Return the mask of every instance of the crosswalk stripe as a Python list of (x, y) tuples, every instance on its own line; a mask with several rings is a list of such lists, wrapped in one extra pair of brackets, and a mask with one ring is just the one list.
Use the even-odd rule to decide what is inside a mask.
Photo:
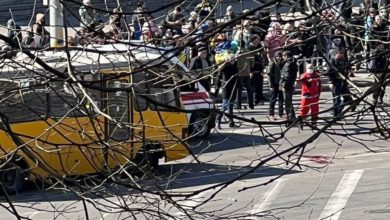
[(251, 214), (257, 214), (263, 211), (265, 211), (269, 209), (272, 203), (277, 197), (284, 187), (287, 181), (287, 179), (279, 179), (281, 180), (277, 180), (274, 186), (269, 190), (267, 192), (264, 196), (263, 202), (254, 207), (251, 211)]
[(345, 206), (350, 196), (356, 187), (362, 175), (363, 175), (364, 169), (354, 170), (346, 172), (337, 187), (335, 191), (330, 198), (319, 218), (320, 219), (335, 220), (339, 219), (339, 217)]

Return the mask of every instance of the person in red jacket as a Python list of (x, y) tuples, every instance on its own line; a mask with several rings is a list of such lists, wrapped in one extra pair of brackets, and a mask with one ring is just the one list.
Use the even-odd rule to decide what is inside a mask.
[(319, 108), (319, 99), (321, 91), (321, 84), (319, 72), (314, 70), (314, 66), (311, 64), (307, 64), (306, 72), (301, 75), (299, 81), (301, 84), (301, 97), (300, 112), (300, 116), (303, 118), (307, 117), (309, 110), (311, 111), (311, 125), (316, 126), (318, 116)]

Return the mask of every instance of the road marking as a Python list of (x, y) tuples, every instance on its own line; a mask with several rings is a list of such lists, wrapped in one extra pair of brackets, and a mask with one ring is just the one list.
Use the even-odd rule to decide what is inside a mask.
[(335, 220), (339, 219), (339, 217), (345, 206), (350, 196), (356, 187), (362, 175), (363, 175), (364, 169), (356, 170), (346, 172), (337, 187), (335, 191), (330, 198), (319, 218), (320, 219), (324, 219)]
[[(180, 206), (187, 211), (189, 211), (193, 210), (193, 206), (194, 207), (200, 203), (202, 200), (203, 202), (204, 195), (210, 191), (208, 190), (203, 192), (202, 192), (194, 196), (183, 202), (179, 202)], [(187, 217), (187, 215), (182, 211), (178, 211), (173, 215), (179, 218)], [(191, 217), (191, 213), (192, 212), (188, 213)]]
[[(110, 215), (118, 214), (116, 213), (112, 213), (117, 210), (114, 208), (110, 208), (106, 210), (108, 211), (107, 212), (103, 214), (102, 218), (100, 220), (108, 219), (106, 218)], [(116, 202), (113, 203), (115, 204), (109, 204), (112, 205), (118, 205), (118, 207), (121, 203), (120, 201), (116, 201)]]
[(385, 155), (390, 153), (390, 152), (384, 152), (376, 153), (372, 152), (368, 152), (366, 153), (360, 154), (349, 156), (341, 157), (336, 159), (349, 159), (362, 157), (373, 156)]
[[(229, 133), (240, 134), (255, 133), (259, 133), (260, 131), (259, 127), (254, 127), (252, 128), (236, 128), (232, 129), (230, 128), (226, 129), (222, 129), (217, 132), (221, 134)], [(280, 127), (267, 127), (267, 130), (279, 129), (280, 131)]]
[(35, 211), (33, 212), (27, 212), (22, 214), (22, 216), (28, 215), (29, 220), (30, 219), (33, 219), (34, 216), (40, 213), (39, 211)]
[(263, 202), (256, 206), (251, 210), (251, 214), (257, 214), (264, 211), (269, 209), (272, 203), (277, 197), (281, 191), (284, 187), (288, 179), (279, 179), (281, 180), (276, 180), (276, 182), (274, 186), (269, 190), (266, 193), (263, 198)]

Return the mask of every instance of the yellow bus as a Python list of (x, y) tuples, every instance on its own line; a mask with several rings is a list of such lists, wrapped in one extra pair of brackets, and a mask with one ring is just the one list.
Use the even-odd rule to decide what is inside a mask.
[[(189, 153), (184, 141), (188, 133), (188, 123), (187, 114), (177, 110), (182, 108), (180, 95), (175, 85), (173, 72), (168, 71), (162, 72), (158, 68), (168, 69), (167, 64), (158, 63), (164, 58), (156, 54), (152, 55), (142, 51), (133, 50), (131, 55), (127, 52), (120, 52), (111, 45), (95, 48), (96, 52), (71, 51), (71, 72), (64, 54), (57, 52), (47, 52), (39, 54), (39, 58), (54, 69), (49, 71), (34, 60), (21, 55), (14, 60), (5, 61), (0, 71), (0, 182), (8, 192), (13, 193), (22, 190), (27, 179), (32, 180), (51, 178), (65, 178), (96, 173), (103, 174), (111, 174), (117, 171), (138, 164), (146, 164), (148, 168), (156, 168), (160, 158), (164, 157), (166, 162), (186, 157)], [(129, 71), (137, 69), (141, 71)]]

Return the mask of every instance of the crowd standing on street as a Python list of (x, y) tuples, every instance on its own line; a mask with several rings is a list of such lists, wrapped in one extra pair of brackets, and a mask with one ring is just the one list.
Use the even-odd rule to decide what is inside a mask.
[[(354, 11), (348, 1), (337, 6), (335, 10), (328, 8), (313, 16), (299, 22), (285, 18), (278, 12), (272, 16), (268, 10), (260, 10), (252, 13), (247, 9), (240, 12), (230, 5), (226, 7), (226, 15), (217, 19), (214, 6), (209, 0), (200, 0), (193, 9), (177, 6), (162, 19), (155, 19), (149, 12), (144, 1), (138, 2), (128, 25), (126, 17), (119, 8), (114, 9), (107, 22), (111, 26), (108, 34), (101, 31), (104, 24), (102, 17), (95, 9), (92, 0), (83, 0), (83, 5), (79, 8), (80, 28), (75, 35), (67, 39), (70, 46), (84, 45), (94, 43), (104, 44), (124, 40), (138, 40), (179, 51), (177, 56), (193, 73), (195, 78), (211, 93), (213, 87), (222, 92), (222, 113), (227, 112), (230, 127), (234, 127), (233, 108), (241, 109), (244, 103), (250, 109), (269, 100), (269, 117), (270, 121), (285, 120), (291, 123), (296, 117), (295, 111), (299, 106), (293, 106), (293, 95), (297, 81), (301, 83), (302, 94), (299, 116), (303, 118), (310, 116), (315, 126), (318, 116), (318, 105), (321, 88), (320, 75), (324, 74), (329, 81), (333, 97), (333, 114), (337, 117), (343, 110), (344, 106), (353, 100), (348, 84), (349, 78), (354, 76), (353, 67), (360, 68), (360, 64), (351, 65), (350, 59), (360, 59), (366, 57), (367, 70), (373, 73), (378, 82), (385, 78), (388, 67), (387, 56), (381, 53), (390, 48), (385, 42), (389, 41), (388, 1), (383, 1), (380, 6), (375, 0), (364, 0), (358, 11)], [(45, 15), (39, 13), (27, 36), (22, 37), (16, 18), (8, 21), (8, 36), (15, 44), (20, 43), (26, 47), (39, 48), (46, 47), (51, 39), (49, 33), (45, 28)], [(380, 89), (373, 97), (383, 104), (386, 84), (382, 84)], [(305, 10), (304, 1), (299, 1), (294, 11)], [(264, 75), (268, 78), (270, 91), (264, 91)], [(218, 31), (215, 27), (224, 23), (230, 23), (227, 27)], [(322, 65), (328, 66), (323, 74), (318, 71)], [(321, 8), (325, 2), (315, 1), (316, 7)], [(302, 62), (298, 63), (299, 58), (307, 61), (306, 71)], [(216, 126), (220, 128), (222, 114), (217, 119)], [(275, 116), (275, 107), (278, 101), (278, 117)], [(250, 13), (245, 19), (240, 19), (240, 15)], [(11, 49), (13, 44), (8, 44), (2, 49)], [(322, 62), (312, 59), (315, 57), (323, 57)], [(308, 116), (309, 108), (312, 112)], [(246, 98), (244, 102), (244, 91)]]

